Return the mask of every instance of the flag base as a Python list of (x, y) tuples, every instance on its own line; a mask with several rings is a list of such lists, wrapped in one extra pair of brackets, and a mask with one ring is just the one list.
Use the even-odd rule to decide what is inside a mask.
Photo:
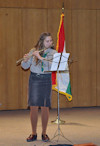
[(65, 124), (65, 121), (64, 121), (60, 119), (58, 121), (58, 116), (57, 119), (53, 121), (51, 121), (51, 123), (58, 124), (58, 123), (61, 124)]

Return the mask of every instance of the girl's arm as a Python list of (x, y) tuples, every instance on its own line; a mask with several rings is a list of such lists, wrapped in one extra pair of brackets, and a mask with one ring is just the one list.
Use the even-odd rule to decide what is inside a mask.
[(25, 59), (21, 62), (21, 67), (26, 70), (27, 69), (30, 67), (32, 60), (32, 56), (30, 59), (29, 57), (29, 53), (27, 54), (25, 54), (23, 58)]

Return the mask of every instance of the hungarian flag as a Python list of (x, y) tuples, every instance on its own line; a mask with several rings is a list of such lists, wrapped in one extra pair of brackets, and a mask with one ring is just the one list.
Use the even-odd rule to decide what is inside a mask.
[[(59, 93), (63, 94), (67, 97), (68, 101), (71, 101), (72, 99), (71, 89), (70, 78), (69, 74), (68, 63), (67, 64), (67, 71), (60, 72), (59, 75)], [(66, 53), (65, 44), (65, 40), (64, 25), (64, 14), (62, 13), (61, 15), (60, 24), (57, 36), (57, 44), (56, 49), (58, 53)], [(58, 91), (57, 86), (57, 78), (56, 80), (57, 76), (57, 73), (53, 72), (52, 77), (52, 84), (53, 82), (52, 87), (52, 89)]]

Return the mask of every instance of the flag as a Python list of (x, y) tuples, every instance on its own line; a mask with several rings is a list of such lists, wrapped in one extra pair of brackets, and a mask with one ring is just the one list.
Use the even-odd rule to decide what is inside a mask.
[[(68, 101), (71, 101), (72, 99), (71, 89), (70, 78), (68, 66), (68, 63), (67, 65), (67, 71), (61, 72), (59, 74), (59, 93), (63, 94), (67, 97)], [(64, 25), (64, 14), (62, 13), (61, 15), (59, 29), (57, 35), (57, 42), (56, 49), (58, 53), (62, 53), (60, 52), (66, 53), (65, 44), (65, 40)], [(54, 71), (52, 75), (52, 80), (53, 84), (52, 85), (52, 89), (58, 91), (57, 86), (57, 78), (56, 80), (57, 76), (57, 72), (56, 75)]]

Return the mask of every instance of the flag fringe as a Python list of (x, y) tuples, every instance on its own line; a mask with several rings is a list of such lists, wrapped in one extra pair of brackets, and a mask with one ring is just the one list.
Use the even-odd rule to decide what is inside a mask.
[[(65, 95), (68, 100), (68, 101), (72, 101), (72, 95), (69, 94), (61, 91), (59, 91), (59, 93)], [(58, 89), (54, 87), (57, 87), (57, 85), (52, 85), (52, 89), (58, 92)]]

